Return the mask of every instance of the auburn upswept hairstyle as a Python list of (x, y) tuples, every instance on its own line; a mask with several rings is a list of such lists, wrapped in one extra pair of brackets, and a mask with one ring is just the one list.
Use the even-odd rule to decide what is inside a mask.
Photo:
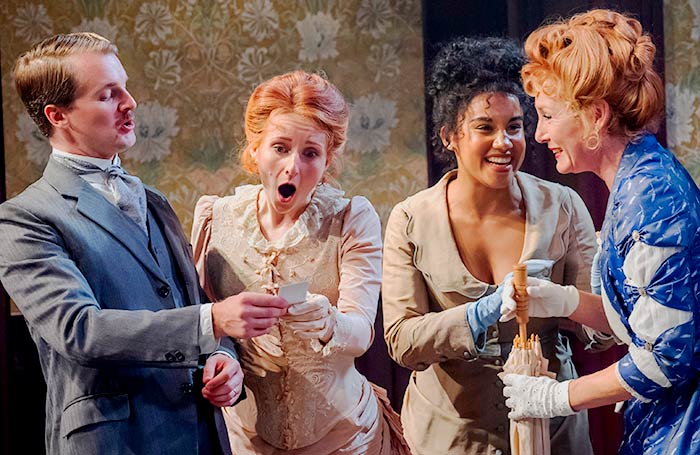
[[(607, 128), (609, 132), (634, 137), (645, 131), (656, 132), (664, 106), (664, 90), (661, 78), (653, 68), (653, 64), (656, 48), (649, 36), (643, 32), (640, 22), (633, 18), (610, 10), (596, 9), (540, 27), (529, 35), (525, 43), (525, 52), (529, 61), (521, 71), (525, 91), (533, 97), (540, 93), (557, 97), (568, 103), (573, 112), (584, 112), (596, 100), (605, 100), (611, 108), (611, 120)], [(588, 133), (591, 126), (587, 124), (585, 116), (580, 116)]]
[(250, 151), (260, 146), (268, 119), (274, 113), (297, 114), (311, 121), (325, 134), (327, 141), (328, 168), (324, 176), (324, 180), (338, 176), (341, 168), (341, 154), (346, 141), (349, 115), (348, 106), (341, 92), (331, 83), (319, 75), (300, 71), (295, 71), (274, 77), (258, 85), (250, 96), (245, 113), (245, 126), (246, 144), (241, 153), (241, 162), (244, 170), (257, 175), (258, 169)]

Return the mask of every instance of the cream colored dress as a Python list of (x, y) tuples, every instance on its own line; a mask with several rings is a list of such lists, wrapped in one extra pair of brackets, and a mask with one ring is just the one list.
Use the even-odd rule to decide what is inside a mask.
[(372, 341), (381, 277), (381, 230), (377, 213), (364, 197), (343, 198), (343, 192), (326, 185), (317, 188), (308, 207), (288, 232), (279, 241), (269, 242), (262, 233), (257, 218), (257, 199), (262, 187), (250, 185), (237, 188), (233, 197), (204, 196), (197, 204), (193, 229), (193, 244), (201, 283), (211, 299), (218, 300), (243, 291), (274, 292), (280, 285), (306, 280), (310, 281), (309, 292), (325, 295), (335, 309), (337, 322), (333, 336), (325, 345), (298, 337), (282, 322), (267, 335), (240, 341), (239, 353), (244, 370), (247, 399), (224, 413), (233, 452), (238, 455), (253, 454), (376, 454), (405, 453), (398, 415), (391, 410), (383, 390), (373, 385), (355, 369), (354, 361), (368, 349)]
[[(446, 195), (449, 181), (456, 177), (456, 171), (450, 171), (435, 185), (410, 197), (396, 206), (389, 217), (384, 238), (383, 287), (382, 291), (385, 335), (390, 355), (398, 364), (413, 370), (404, 398), (401, 414), (406, 439), (415, 455), (509, 455), (510, 449), (508, 410), (502, 393), (503, 383), (497, 376), (509, 354), (518, 327), (515, 321), (493, 324), (479, 340), (473, 340), (465, 315), (467, 305), (496, 290), (496, 286), (477, 280), (464, 265), (457, 249), (449, 220)], [(596, 247), (593, 223), (581, 198), (571, 189), (518, 171), (516, 180), (523, 195), (526, 212), (526, 224), (523, 248), (518, 262), (534, 259), (554, 260), (550, 278), (555, 283), (572, 284), (585, 291), (590, 285), (590, 266)], [(577, 377), (567, 340), (559, 331), (560, 318), (529, 318), (528, 331), (540, 335), (543, 353), (549, 361), (549, 370), (556, 373), (559, 381)], [(552, 454), (592, 455), (586, 412), (580, 412), (572, 416), (551, 419)], [(581, 335), (592, 347), (613, 342), (581, 328)]]

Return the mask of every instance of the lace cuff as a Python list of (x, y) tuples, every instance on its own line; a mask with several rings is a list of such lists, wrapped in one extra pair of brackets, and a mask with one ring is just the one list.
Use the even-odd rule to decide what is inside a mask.
[(614, 370), (617, 379), (621, 387), (629, 393), (635, 398), (644, 403), (647, 403), (651, 401), (650, 399), (645, 397), (640, 394), (629, 385), (625, 380), (622, 375), (620, 371), (620, 365), (618, 361), (617, 367)]

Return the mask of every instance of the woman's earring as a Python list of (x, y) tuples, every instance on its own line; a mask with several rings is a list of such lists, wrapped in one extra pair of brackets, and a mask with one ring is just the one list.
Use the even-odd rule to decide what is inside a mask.
[(593, 150), (597, 150), (600, 147), (601, 143), (600, 131), (597, 128), (591, 135), (586, 138), (585, 143), (586, 148), (593, 151)]

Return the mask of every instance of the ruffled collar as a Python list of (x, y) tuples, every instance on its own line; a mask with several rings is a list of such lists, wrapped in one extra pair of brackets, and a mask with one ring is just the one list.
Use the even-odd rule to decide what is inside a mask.
[(262, 185), (244, 185), (236, 189), (234, 211), (242, 221), (244, 231), (250, 235), (248, 242), (250, 246), (256, 249), (259, 253), (264, 255), (274, 252), (279, 252), (292, 248), (297, 245), (304, 239), (315, 235), (320, 229), (324, 218), (334, 215), (343, 210), (349, 203), (349, 199), (344, 197), (344, 191), (335, 188), (326, 184), (319, 185), (315, 191), (308, 206), (288, 231), (278, 240), (271, 242), (264, 236), (260, 227), (257, 215), (257, 198), (262, 189)]

